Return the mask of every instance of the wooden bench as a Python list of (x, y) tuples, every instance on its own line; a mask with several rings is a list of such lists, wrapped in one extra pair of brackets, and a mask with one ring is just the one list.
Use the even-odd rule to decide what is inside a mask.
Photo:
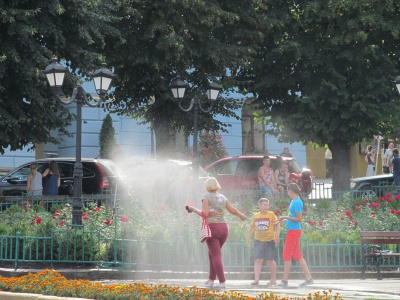
[[(396, 257), (400, 257), (400, 254), (398, 250), (398, 246), (396, 246), (400, 244), (400, 231), (360, 231), (361, 244), (362, 248), (363, 267), (362, 272), (362, 279), (365, 279), (365, 274), (367, 266), (369, 262), (376, 266), (377, 272), (377, 279), (382, 281), (382, 277), (380, 269), (384, 258)], [(385, 251), (382, 249), (382, 245), (396, 245), (395, 248), (396, 253), (389, 251)]]

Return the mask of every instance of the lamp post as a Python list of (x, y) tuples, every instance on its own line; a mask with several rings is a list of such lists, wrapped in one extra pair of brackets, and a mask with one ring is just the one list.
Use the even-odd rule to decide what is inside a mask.
[(182, 107), (182, 102), (185, 92), (187, 85), (178, 77), (171, 82), (170, 87), (174, 97), (178, 104), (179, 108), (183, 111), (188, 112), (193, 109), (193, 123), (193, 164), (193, 200), (196, 196), (197, 184), (199, 176), (199, 170), (198, 147), (198, 111), (200, 110), (205, 113), (210, 112), (216, 100), (221, 89), (216, 83), (209, 84), (207, 91), (207, 96), (209, 105), (209, 109), (203, 109), (200, 98), (197, 95), (192, 98), (189, 107), (187, 108)]
[(94, 81), (96, 92), (100, 97), (96, 99), (85, 91), (81, 85), (78, 85), (74, 88), (72, 97), (65, 97), (61, 90), (67, 70), (67, 68), (58, 63), (56, 58), (53, 56), (51, 65), (48, 65), (44, 71), (45, 75), (53, 93), (53, 97), (64, 104), (69, 104), (75, 101), (77, 105), (76, 134), (76, 160), (73, 173), (74, 180), (73, 189), (72, 214), (72, 224), (77, 225), (82, 225), (82, 186), (83, 168), (81, 160), (81, 147), (82, 125), (82, 107), (84, 103), (92, 107), (98, 107), (109, 88), (114, 75), (110, 70), (106, 69), (106, 64), (102, 62), (102, 67), (90, 75)]

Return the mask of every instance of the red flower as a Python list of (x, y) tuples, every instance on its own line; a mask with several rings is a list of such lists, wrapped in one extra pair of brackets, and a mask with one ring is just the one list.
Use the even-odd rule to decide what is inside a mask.
[(395, 213), (398, 215), (400, 215), (400, 210), (399, 210)]
[(122, 216), (120, 219), (121, 222), (128, 222), (129, 220), (126, 216)]
[(325, 219), (329, 219), (329, 216), (327, 215), (323, 218)]
[(389, 193), (387, 193), (386, 196), (386, 198), (390, 199), (391, 198), (391, 194)]
[(312, 226), (314, 226), (316, 223), (316, 221), (313, 221), (309, 220), (308, 223)]
[(56, 219), (57, 217), (56, 213), (55, 215), (54, 213), (52, 216), (52, 219)]
[(275, 210), (274, 214), (277, 215), (281, 214), (280, 213), (280, 210), (276, 209), (278, 210)]
[(382, 202), (386, 199), (382, 196), (380, 198), (379, 196), (379, 201)]
[(100, 211), (102, 209), (100, 207), (96, 207), (95, 210), (96, 211)]
[(345, 213), (345, 215), (349, 217), (350, 218), (352, 218), (352, 215), (350, 210), (347, 210)]
[(392, 202), (391, 198), (387, 198), (389, 199), (386, 199), (388, 203), (391, 203)]
[(369, 201), (370, 200), (366, 199), (365, 198), (364, 203), (368, 203)]
[(59, 226), (63, 226), (65, 223), (65, 221), (63, 219), (59, 224)]
[(82, 218), (84, 219), (82, 220), (87, 220), (88, 218), (89, 217), (85, 214), (85, 216), (84, 214)]
[(37, 218), (36, 221), (37, 224), (40, 224), (42, 222), (42, 218)]
[(355, 211), (359, 211), (361, 207), (360, 206), (356, 206), (355, 209)]
[(59, 210), (55, 210), (55, 214), (58, 215), (60, 214), (60, 211)]
[(400, 198), (400, 194), (399, 194), (395, 196), (394, 198), (397, 202)]
[(319, 222), (318, 224), (319, 226), (323, 226), (323, 222)]
[(82, 212), (82, 216), (85, 216), (86, 214), (86, 212)]
[(339, 213), (341, 213), (341, 210), (339, 209), (336, 211)]
[(379, 208), (380, 206), (380, 204), (376, 202), (373, 202), (369, 204), (369, 207), (372, 208)]
[(340, 220), (344, 220), (344, 217), (341, 217)]
[(395, 209), (391, 209), (390, 212), (392, 214), (393, 214), (397, 211)]
[(361, 204), (358, 200), (356, 203), (357, 207), (358, 206)]
[(374, 212), (371, 212), (371, 216), (373, 219), (376, 215)]
[(110, 225), (111, 223), (111, 221), (108, 217), (103, 223), (107, 225)]
[(286, 209), (287, 207), (288, 206), (284, 205), (283, 204), (282, 209)]

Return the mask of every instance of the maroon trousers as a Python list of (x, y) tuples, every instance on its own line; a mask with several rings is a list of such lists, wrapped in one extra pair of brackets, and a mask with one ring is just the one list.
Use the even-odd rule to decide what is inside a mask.
[(211, 231), (212, 237), (207, 239), (207, 243), (209, 255), (209, 261), (210, 265), (209, 272), (209, 280), (215, 280), (217, 276), (221, 284), (225, 282), (224, 270), (222, 262), (222, 254), (221, 249), (228, 237), (228, 231), (229, 233), (228, 227), (226, 223), (211, 223), (209, 224)]

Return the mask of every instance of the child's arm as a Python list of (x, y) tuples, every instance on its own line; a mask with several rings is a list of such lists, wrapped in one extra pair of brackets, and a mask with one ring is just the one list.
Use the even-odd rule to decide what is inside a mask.
[(255, 230), (255, 225), (251, 225), (249, 229), (249, 231), (247, 235), (247, 243), (248, 247), (250, 247), (251, 241), (250, 239)]
[(276, 223), (278, 224), (275, 224), (275, 243), (276, 245), (279, 244), (280, 240), (280, 223)]

